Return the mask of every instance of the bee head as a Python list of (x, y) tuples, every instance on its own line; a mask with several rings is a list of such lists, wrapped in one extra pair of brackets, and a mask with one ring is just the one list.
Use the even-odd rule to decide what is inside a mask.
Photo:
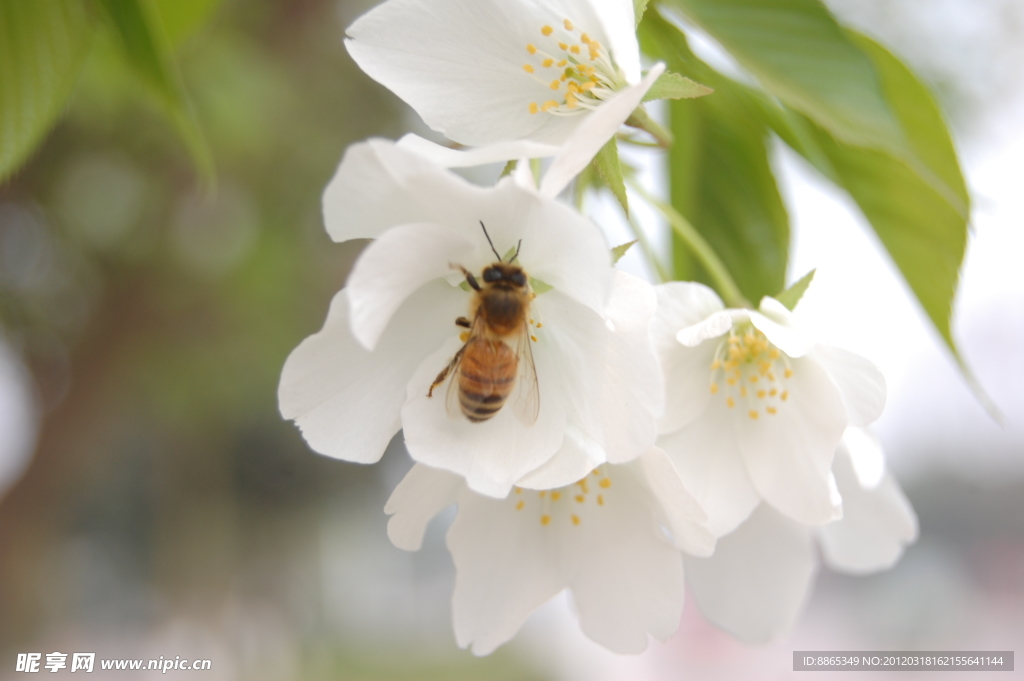
[(525, 273), (520, 266), (502, 262), (498, 262), (489, 266), (483, 270), (482, 277), (484, 282), (490, 284), (497, 284), (503, 282), (517, 288), (522, 288), (527, 286), (527, 278)]

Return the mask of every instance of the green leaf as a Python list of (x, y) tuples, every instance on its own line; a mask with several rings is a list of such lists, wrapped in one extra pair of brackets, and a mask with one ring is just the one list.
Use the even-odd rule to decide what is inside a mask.
[(638, 238), (633, 240), (619, 245), (611, 249), (612, 261), (613, 264), (617, 263), (628, 251), (632, 246), (638, 242)]
[(791, 311), (795, 310), (796, 307), (812, 281), (817, 269), (812, 269), (800, 279), (785, 290), (773, 297)]
[(666, 72), (659, 77), (643, 98), (643, 102), (665, 99), (677, 99), (701, 97), (712, 93), (713, 89), (673, 72)]
[[(758, 110), (722, 77), (694, 57), (683, 34), (656, 13), (651, 13), (639, 30), (644, 52), (667, 63), (673, 71), (690, 74), (716, 88), (714, 97), (669, 101), (670, 127), (676, 142), (669, 151), (669, 182), (671, 202), (718, 255), (745, 298), (755, 301), (766, 295), (773, 295), (784, 287), (789, 245), (788, 216), (776, 186), (766, 147), (770, 132)], [(708, 272), (698, 265), (683, 242), (676, 237), (673, 245), (675, 277), (715, 285)]]
[(160, 22), (160, 18), (151, 0), (100, 0), (108, 15), (126, 58), (138, 77), (147, 85), (177, 129), (190, 152), (197, 169), (208, 185), (213, 183), (214, 173), (212, 157), (204, 136), (186, 94), (171, 51), (170, 44)]
[(900, 128), (887, 103), (871, 60), (851, 41), (819, 0), (663, 0), (666, 4), (681, 10), (686, 17), (716, 40), (772, 95), (813, 120), (842, 142), (897, 151), (907, 147)]
[(93, 32), (93, 22), (82, 0), (1, 0), (0, 5), (0, 183), (20, 166), (41, 141), (61, 113), (71, 93), (85, 59)]
[(649, 3), (649, 0), (633, 0), (635, 19), (635, 26), (639, 26)]
[(595, 157), (593, 163), (599, 175), (615, 196), (623, 208), (627, 216), (629, 215), (628, 199), (622, 169), (618, 155), (616, 138), (612, 137), (601, 149)]

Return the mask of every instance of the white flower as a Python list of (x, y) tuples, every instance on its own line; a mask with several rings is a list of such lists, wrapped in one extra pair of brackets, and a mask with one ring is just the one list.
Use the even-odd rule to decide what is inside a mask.
[(885, 384), (882, 375), (868, 360), (847, 351), (814, 343), (792, 327), (791, 313), (774, 298), (764, 297), (758, 310), (726, 309), (716, 294), (701, 284), (673, 282), (658, 287), (658, 310), (652, 329), (666, 381), (666, 405), (658, 443), (669, 455), (710, 516), (712, 530), (719, 536), (731, 531), (749, 515), (762, 499), (789, 518), (811, 525), (821, 525), (838, 517), (837, 499), (829, 475), (834, 452), (847, 426), (864, 426), (878, 417), (885, 403)]
[(427, 523), (440, 510), (455, 502), (459, 512), (446, 537), (456, 570), (452, 617), (458, 644), (484, 656), (513, 637), (531, 612), (565, 588), (572, 590), (584, 634), (617, 653), (638, 653), (646, 647), (647, 634), (664, 641), (677, 629), (683, 604), (683, 567), (680, 549), (695, 555), (708, 556), (714, 548), (714, 537), (705, 527), (706, 516), (680, 480), (664, 453), (654, 448), (628, 464), (601, 466), (574, 484), (556, 490), (534, 491), (518, 488), (504, 500), (471, 493), (459, 477), (417, 464), (392, 493), (384, 511), (392, 515), (387, 530), (394, 545), (406, 550), (419, 550)]
[[(388, 0), (358, 19), (348, 30), (347, 50), (363, 70), (411, 105), (430, 127), (458, 143), (479, 148), (458, 159), (458, 151), (433, 159), (450, 166), (469, 165), (526, 157), (554, 156), (579, 131), (591, 142), (578, 148), (578, 159), (561, 161), (575, 168), (565, 174), (575, 175), (628, 118), (664, 68), (659, 63), (641, 80), (640, 53), (635, 33), (633, 0), (561, 0), (546, 2), (523, 0)], [(432, 145), (415, 137), (412, 142), (428, 152)]]
[[(647, 331), (656, 300), (651, 286), (611, 268), (609, 250), (598, 228), (569, 207), (542, 196), (510, 176), (491, 189), (475, 186), (386, 141), (374, 140), (350, 147), (324, 196), (326, 229), (337, 242), (355, 238), (374, 238), (359, 257), (343, 291), (334, 298), (324, 328), (298, 346), (285, 363), (278, 395), (282, 414), (297, 423), (313, 450), (353, 462), (377, 462), (394, 432), (403, 427), (406, 445), (415, 460), (465, 476), (471, 489), (502, 498), (516, 484), (548, 488), (568, 484), (603, 462), (625, 462), (652, 447), (662, 398), (661, 377)], [(465, 343), (457, 318), (469, 316), (473, 296), (454, 264), (476, 274), (496, 261), (481, 222), (501, 255), (519, 249), (517, 261), (536, 284), (528, 320), (540, 402), (538, 419), (528, 426), (513, 407), (530, 382), (518, 379), (507, 406), (480, 424), (446, 409), (446, 383), (427, 397), (434, 379)]]
[(818, 527), (799, 524), (763, 503), (737, 530), (719, 539), (714, 555), (709, 558), (685, 558), (687, 579), (701, 612), (712, 622), (746, 642), (766, 642), (787, 632), (794, 624), (811, 589), (819, 565), (814, 542), (819, 544), (825, 564), (834, 570), (852, 574), (863, 574), (888, 569), (899, 559), (905, 547), (917, 538), (917, 517), (895, 479), (886, 472), (880, 448), (868, 432), (851, 427), (837, 450), (833, 470), (842, 499), (843, 519)]

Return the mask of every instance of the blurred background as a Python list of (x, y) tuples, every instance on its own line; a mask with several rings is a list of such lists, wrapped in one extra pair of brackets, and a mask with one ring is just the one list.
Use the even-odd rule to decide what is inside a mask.
[(347, 145), (371, 135), (393, 138), (423, 125), (404, 104), (360, 72), (342, 47), (343, 28), (374, 3), (370, 0), (225, 0), (168, 29), (193, 105), (210, 143), (219, 179), (216, 193), (198, 182), (186, 148), (100, 35), (67, 112), (27, 165), (0, 187), (0, 679), (13, 678), (17, 652), (96, 652), (98, 658), (209, 658), (211, 672), (173, 672), (211, 679), (647, 679), (788, 678), (794, 649), (1008, 650), (1024, 639), (1024, 283), (1018, 260), (1024, 248), (1024, 8), (1018, 0), (831, 0), (840, 18), (884, 42), (931, 83), (949, 115), (977, 205), (955, 322), (965, 356), (1006, 419), (1000, 427), (980, 407), (853, 207), (796, 158), (781, 151), (775, 159), (794, 224), (793, 276), (818, 266), (818, 277), (799, 312), (824, 336), (874, 359), (890, 380), (890, 404), (877, 429), (921, 522), (921, 537), (892, 571), (863, 579), (822, 572), (797, 631), (769, 647), (745, 647), (705, 623), (690, 602), (676, 637), (636, 658), (616, 658), (581, 637), (563, 597), (539, 611), (514, 641), (489, 658), (478, 659), (455, 646), (448, 606), (454, 573), (442, 539), (450, 515), (432, 523), (424, 549), (414, 555), (392, 548), (385, 535), (384, 500), (410, 464), (398, 437), (377, 467), (348, 464), (315, 455), (276, 410), (276, 386), (285, 356), (318, 327), (362, 245), (330, 243), (320, 218), (320, 195)]

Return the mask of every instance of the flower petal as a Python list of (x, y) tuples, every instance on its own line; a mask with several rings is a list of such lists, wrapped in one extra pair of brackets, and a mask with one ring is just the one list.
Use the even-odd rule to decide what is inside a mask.
[(560, 448), (551, 459), (519, 480), (517, 486), (537, 490), (552, 489), (570, 485), (583, 478), (594, 468), (604, 462), (604, 450), (578, 427), (570, 422), (566, 426), (565, 436)]
[(861, 487), (868, 490), (873, 489), (879, 485), (885, 475), (886, 470), (884, 452), (881, 444), (877, 437), (868, 429), (856, 427), (848, 427), (844, 433), (840, 448), (845, 449), (850, 458), (859, 483)]
[(454, 332), (452, 321), (464, 308), (464, 295), (444, 282), (435, 282), (414, 293), (405, 301), (380, 339), (375, 352), (369, 352), (355, 340), (350, 331), (348, 301), (344, 290), (334, 297), (323, 329), (303, 341), (289, 356), (284, 367), (278, 393), (281, 412), (285, 418), (295, 420), (311, 448), (322, 454), (358, 463), (372, 463), (378, 461), (390, 440), (400, 427), (400, 409), (406, 397), (406, 383), (424, 357)]
[(862, 356), (836, 347), (820, 345), (814, 350), (814, 357), (825, 369), (839, 390), (852, 426), (865, 426), (877, 419), (883, 411), (886, 399), (886, 385), (884, 377), (874, 364)]
[(846, 426), (846, 414), (838, 392), (822, 368), (809, 357), (792, 362), (793, 373), (788, 385), (789, 400), (780, 406), (776, 414), (760, 414), (760, 418), (747, 418), (746, 412), (734, 414), (734, 427), (739, 448), (751, 480), (762, 497), (777, 509), (797, 521), (811, 525), (820, 525), (834, 520), (838, 511), (833, 505), (828, 485), (828, 478), (834, 452)]
[(746, 643), (766, 643), (790, 630), (808, 596), (817, 568), (810, 530), (784, 517), (769, 507), (762, 505), (733, 533), (719, 539), (715, 552), (710, 558), (685, 557), (686, 576), (701, 612), (713, 623)]
[(656, 313), (651, 322), (650, 330), (665, 380), (665, 409), (658, 426), (661, 433), (673, 431), (683, 427), (703, 411), (711, 393), (706, 388), (710, 378), (710, 367), (715, 351), (715, 344), (708, 344), (701, 347), (681, 347), (676, 335), (681, 329), (693, 326), (724, 310), (724, 304), (711, 289), (701, 284), (685, 282), (670, 282), (655, 287), (658, 300)]
[(542, 526), (537, 516), (526, 516), (530, 511), (518, 512), (512, 500), (487, 498), (467, 491), (460, 496), (458, 514), (447, 534), (447, 542), (456, 570), (452, 607), (456, 639), (460, 647), (471, 646), (475, 655), (487, 655), (514, 635), (531, 612), (567, 586), (556, 557), (549, 553), (552, 528)]
[(384, 510), (390, 517), (387, 528), (388, 537), (397, 548), (409, 551), (420, 550), (426, 528), (429, 523), (437, 513), (456, 502), (459, 491), (465, 485), (460, 477), (445, 471), (430, 468), (421, 464), (415, 464), (393, 491), (386, 504)]
[(558, 195), (590, 162), (640, 104), (644, 96), (664, 70), (664, 64), (660, 63), (652, 67), (647, 75), (639, 84), (630, 86), (621, 90), (590, 113), (586, 114), (567, 140), (547, 170), (541, 182), (540, 191), (542, 195), (553, 197)]
[(695, 496), (707, 514), (709, 530), (717, 537), (730, 532), (743, 522), (760, 502), (760, 497), (751, 482), (737, 446), (731, 414), (725, 413), (725, 406), (710, 403), (707, 408), (684, 428), (659, 438), (657, 445), (667, 453), (685, 485)]
[(468, 183), (454, 175), (443, 171), (421, 156), (399, 148), (389, 140), (371, 139), (348, 147), (336, 172), (325, 189), (323, 197), (323, 209), (325, 225), (332, 239), (339, 242), (357, 238), (375, 238), (388, 229), (399, 224), (430, 221), (438, 223), (437, 214), (423, 198), (437, 202), (436, 196), (458, 195)]
[(539, 40), (541, 27), (550, 21), (550, 12), (542, 12), (532, 3), (495, 0), (466, 0), (450, 2), (432, 2), (425, 0), (388, 0), (365, 14), (348, 28), (346, 45), (351, 56), (367, 74), (387, 87), (413, 107), (430, 127), (463, 144), (475, 146), (497, 141), (525, 137), (543, 125), (547, 118), (529, 114), (528, 105), (531, 101), (544, 101), (551, 91), (521, 69), (527, 58), (526, 44)]
[[(458, 338), (452, 338), (418, 367), (408, 384), (407, 400), (401, 412), (406, 445), (413, 460), (463, 475), (471, 489), (486, 495), (503, 499), (517, 481), (546, 462), (560, 449), (566, 426), (566, 415), (560, 382), (551, 379), (556, 373), (547, 355), (535, 351), (535, 362), (540, 390), (541, 407), (538, 419), (532, 426), (524, 426), (508, 405), (484, 423), (472, 423), (460, 414), (448, 415), (443, 392), (449, 388), (447, 382), (437, 390), (432, 398), (427, 398), (427, 391), (439, 371), (444, 368), (462, 345)], [(509, 405), (514, 404), (522, 385), (517, 385), (508, 399)]]
[(843, 498), (844, 515), (842, 519), (817, 529), (825, 563), (835, 570), (855, 574), (864, 574), (890, 568), (900, 557), (905, 547), (916, 539), (918, 528), (916, 515), (899, 486), (891, 475), (886, 474), (875, 489), (867, 489), (860, 484), (851, 457), (843, 446), (837, 452), (833, 468), (839, 490)]
[(640, 81), (640, 52), (635, 30), (636, 22), (634, 10), (634, 3), (621, 0), (589, 0), (589, 4), (593, 7), (604, 30), (610, 51), (613, 55), (617, 66), (622, 69), (631, 84)]
[(560, 146), (522, 139), (497, 142), (492, 144), (464, 149), (455, 149), (435, 143), (411, 133), (402, 137), (397, 143), (399, 147), (412, 152), (442, 167), (448, 168), (469, 167), (518, 159), (555, 156), (560, 150)]
[(693, 325), (679, 330), (676, 334), (676, 341), (689, 348), (697, 347), (708, 340), (719, 337), (726, 333), (732, 328), (737, 312), (733, 310), (722, 310)]
[(395, 227), (387, 231), (366, 247), (357, 260), (347, 282), (346, 291), (350, 306), (353, 335), (369, 350), (373, 349), (394, 313), (410, 294), (431, 280), (445, 277), (452, 269), (452, 264), (466, 259), (474, 250), (474, 244), (462, 234), (442, 225), (422, 223)]
[(650, 509), (650, 490), (643, 475), (633, 475), (633, 466), (609, 467), (608, 476), (614, 483), (606, 492), (604, 505), (582, 504), (590, 513), (580, 514), (581, 522), (564, 533), (579, 532), (578, 544), (569, 544), (570, 551), (564, 569), (573, 575), (570, 584), (580, 616), (580, 625), (586, 635), (602, 645), (618, 653), (639, 653), (647, 647), (647, 633), (664, 642), (678, 627), (682, 609), (684, 592), (681, 554), (666, 539)]
[[(814, 342), (797, 330), (783, 325), (767, 316), (756, 311), (750, 311), (749, 315), (751, 323), (766, 336), (770, 342), (791, 358), (803, 357), (815, 347)], [(772, 299), (766, 297), (762, 300), (762, 305)]]
[(655, 447), (629, 465), (639, 468), (642, 475), (650, 489), (651, 494), (658, 505), (677, 547), (694, 556), (708, 556), (714, 551), (715, 537), (708, 528), (708, 519), (707, 514), (696, 499), (685, 486), (683, 482), (666, 453)]

